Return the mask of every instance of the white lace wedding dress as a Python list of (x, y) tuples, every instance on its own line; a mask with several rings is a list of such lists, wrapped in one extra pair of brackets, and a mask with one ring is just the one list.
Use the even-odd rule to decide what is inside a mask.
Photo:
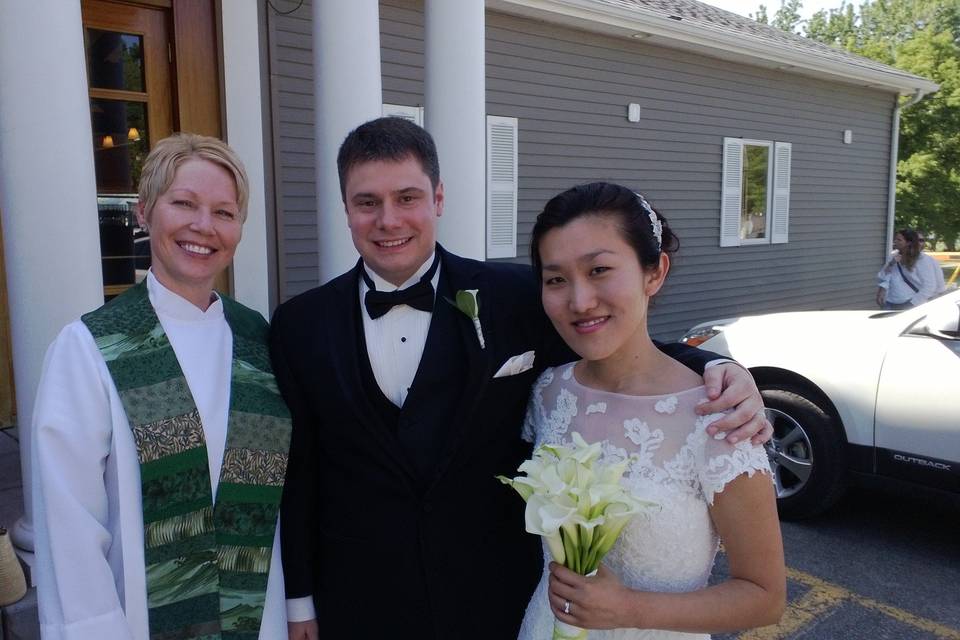
[[(538, 446), (543, 443), (569, 443), (573, 431), (579, 432), (587, 442), (603, 441), (603, 460), (617, 461), (634, 454), (636, 458), (628, 467), (624, 481), (635, 497), (659, 503), (649, 515), (637, 517), (626, 527), (604, 562), (630, 588), (663, 592), (687, 592), (706, 586), (720, 542), (707, 509), (715, 494), (739, 474), (770, 471), (764, 449), (747, 441), (733, 445), (705, 434), (705, 427), (721, 415), (697, 416), (693, 408), (707, 399), (704, 386), (661, 396), (630, 396), (583, 387), (574, 377), (574, 363), (546, 370), (533, 388), (524, 428), (524, 437)], [(547, 586), (549, 551), (544, 545), (545, 563), (543, 576), (529, 604), (518, 639), (523, 640), (550, 640), (554, 618), (548, 603)], [(710, 636), (659, 630), (619, 629), (606, 631), (590, 631), (589, 640), (641, 640), (706, 639)]]

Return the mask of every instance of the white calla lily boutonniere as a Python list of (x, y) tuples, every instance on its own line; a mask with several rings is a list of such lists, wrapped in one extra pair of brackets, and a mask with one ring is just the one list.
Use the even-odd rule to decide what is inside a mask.
[(479, 289), (472, 289), (468, 290), (460, 290), (456, 292), (455, 300), (447, 300), (460, 311), (470, 318), (474, 326), (481, 349), (485, 349), (485, 342), (479, 317), (479, 302), (477, 296)]

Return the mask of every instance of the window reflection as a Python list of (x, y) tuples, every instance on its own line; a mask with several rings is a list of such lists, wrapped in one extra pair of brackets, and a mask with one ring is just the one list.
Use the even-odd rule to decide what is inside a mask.
[(93, 98), (91, 102), (91, 116), (95, 165), (98, 193), (129, 193), (135, 191), (144, 160), (149, 150), (146, 117), (146, 103)]
[(105, 290), (105, 301), (121, 292), (131, 285), (142, 280), (150, 266), (149, 234), (138, 225), (136, 218), (137, 195), (132, 193), (98, 197), (98, 210), (103, 279)]
[(769, 164), (770, 150), (769, 146), (745, 144), (744, 149), (742, 172), (741, 218), (740, 235), (741, 239), (757, 239), (766, 237), (766, 225), (768, 209)]
[(145, 92), (144, 76), (143, 41), (142, 36), (89, 28), (85, 32), (85, 47), (87, 54), (88, 80), (90, 88)]
[(149, 236), (136, 222), (137, 187), (144, 160), (149, 151), (149, 134), (146, 121), (146, 103), (94, 98), (90, 101), (96, 178), (97, 184), (99, 221), (105, 300), (109, 300), (143, 278), (150, 265)]
[(90, 99), (91, 119), (97, 188), (102, 267), (105, 299), (108, 300), (143, 279), (150, 264), (149, 236), (136, 222), (137, 186), (144, 161), (149, 151), (149, 138), (143, 36), (91, 28), (84, 32)]

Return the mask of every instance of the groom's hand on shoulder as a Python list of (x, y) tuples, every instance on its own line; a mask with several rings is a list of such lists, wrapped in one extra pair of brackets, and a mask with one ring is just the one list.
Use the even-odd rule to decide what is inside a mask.
[(288, 622), (288, 640), (319, 640), (318, 621), (315, 619), (302, 622)]
[(772, 425), (765, 419), (763, 400), (752, 376), (747, 370), (738, 364), (731, 361), (706, 368), (703, 375), (704, 381), (710, 401), (697, 406), (696, 413), (703, 415), (733, 410), (727, 415), (708, 426), (707, 432), (712, 435), (719, 432), (726, 432), (726, 439), (732, 443), (750, 439), (755, 444), (761, 444), (769, 440), (773, 432)]

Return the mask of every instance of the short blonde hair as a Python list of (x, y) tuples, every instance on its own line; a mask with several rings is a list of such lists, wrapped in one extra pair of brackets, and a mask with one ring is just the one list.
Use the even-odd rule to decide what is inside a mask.
[(242, 162), (237, 154), (224, 142), (216, 138), (192, 133), (177, 133), (159, 141), (149, 153), (144, 163), (139, 182), (138, 195), (144, 218), (148, 221), (158, 198), (167, 191), (173, 182), (177, 170), (181, 164), (192, 158), (201, 158), (225, 168), (234, 178), (241, 222), (246, 220), (249, 195), (249, 182)]

